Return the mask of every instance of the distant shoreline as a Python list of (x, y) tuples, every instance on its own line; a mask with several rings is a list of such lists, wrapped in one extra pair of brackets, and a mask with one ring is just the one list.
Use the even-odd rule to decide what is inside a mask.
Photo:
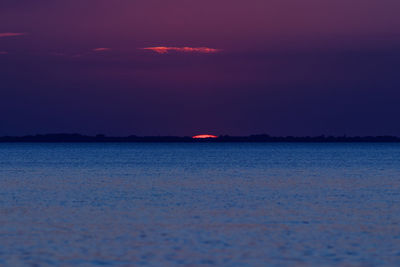
[(252, 135), (248, 136), (234, 136), (222, 135), (217, 138), (211, 138), (197, 139), (187, 136), (182, 137), (176, 136), (136, 136), (116, 137), (101, 135), (92, 136), (77, 134), (45, 134), (43, 135), (11, 136), (6, 136), (0, 137), (0, 143), (205, 143), (285, 143), (368, 143), (396, 143), (400, 142), (400, 137), (394, 136), (316, 136), (306, 136), (304, 137), (288, 136)]

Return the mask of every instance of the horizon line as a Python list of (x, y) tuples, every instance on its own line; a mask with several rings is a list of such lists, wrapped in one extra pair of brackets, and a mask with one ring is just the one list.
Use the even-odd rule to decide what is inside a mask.
[(120, 143), (170, 143), (189, 143), (202, 142), (225, 143), (277, 143), (279, 142), (294, 143), (352, 143), (400, 143), (400, 137), (391, 135), (371, 136), (328, 136), (324, 135), (314, 136), (272, 136), (267, 134), (263, 134), (243, 136), (236, 136), (222, 135), (216, 136), (212, 135), (199, 137), (197, 136), (142, 136), (133, 135), (125, 136), (107, 136), (103, 134), (92, 135), (72, 134), (59, 133), (57, 134), (42, 134), (19, 136), (0, 136), (0, 143), (113, 143), (111, 142)]

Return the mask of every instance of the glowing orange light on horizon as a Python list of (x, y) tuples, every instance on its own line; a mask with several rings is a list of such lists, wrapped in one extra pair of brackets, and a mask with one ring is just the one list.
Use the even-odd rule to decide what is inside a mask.
[(202, 135), (198, 135), (191, 137), (194, 139), (199, 139), (214, 138), (218, 138), (218, 136), (212, 135), (204, 134)]

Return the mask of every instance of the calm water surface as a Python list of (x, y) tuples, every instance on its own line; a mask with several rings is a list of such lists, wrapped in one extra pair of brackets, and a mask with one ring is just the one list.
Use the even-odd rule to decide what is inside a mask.
[(0, 266), (227, 266), (400, 266), (400, 144), (0, 144)]

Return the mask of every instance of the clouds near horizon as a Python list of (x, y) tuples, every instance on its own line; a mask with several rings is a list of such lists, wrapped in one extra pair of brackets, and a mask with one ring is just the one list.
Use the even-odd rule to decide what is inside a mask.
[(212, 53), (216, 53), (222, 51), (221, 49), (218, 49), (206, 47), (170, 47), (160, 46), (158, 47), (146, 47), (141, 49), (146, 50), (148, 50), (153, 51), (159, 54), (165, 54), (169, 52), (170, 51), (180, 52), (191, 53), (205, 53), (207, 54)]
[(110, 51), (113, 49), (109, 48), (95, 48), (91, 50), (95, 52), (101, 52)]
[(0, 33), (0, 38), (5, 37), (12, 37), (26, 35), (26, 33), (19, 33), (7, 32), (3, 32), (5, 33)]

